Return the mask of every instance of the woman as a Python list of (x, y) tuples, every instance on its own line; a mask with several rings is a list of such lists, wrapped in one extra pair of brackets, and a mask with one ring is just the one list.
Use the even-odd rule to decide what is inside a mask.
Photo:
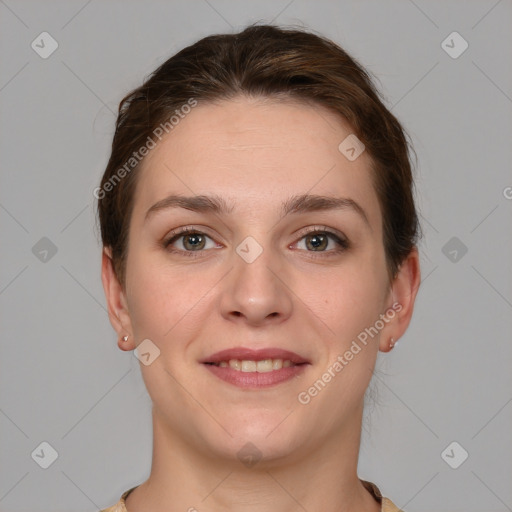
[(398, 510), (372, 483), (358, 479), (357, 470), (364, 397), (379, 351), (388, 352), (408, 327), (420, 281), (417, 241), (419, 235), (407, 141), (399, 122), (383, 105), (366, 72), (335, 43), (307, 32), (268, 26), (251, 26), (239, 34), (210, 36), (179, 52), (158, 68), (146, 82), (121, 101), (110, 160), (96, 194), (103, 242), (102, 277), (110, 317), (122, 350), (136, 350), (144, 381), (153, 403), (153, 459), (149, 480), (125, 492), (108, 512), (183, 511), (386, 511)]

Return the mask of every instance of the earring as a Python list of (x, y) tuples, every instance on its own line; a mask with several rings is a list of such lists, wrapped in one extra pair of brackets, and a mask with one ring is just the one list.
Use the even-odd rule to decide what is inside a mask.
[(126, 335), (122, 337), (122, 341), (124, 342), (128, 341), (128, 335)]
[(393, 337), (392, 337), (389, 344), (390, 350), (393, 349), (396, 344), (396, 343)]

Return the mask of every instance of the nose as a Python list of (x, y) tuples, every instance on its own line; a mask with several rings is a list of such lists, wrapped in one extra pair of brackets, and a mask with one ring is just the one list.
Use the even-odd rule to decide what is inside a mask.
[(276, 324), (285, 321), (291, 314), (293, 308), (292, 293), (286, 282), (285, 262), (272, 255), (270, 249), (266, 249), (252, 262), (246, 261), (236, 253), (233, 254), (234, 268), (227, 275), (223, 287), (221, 302), (221, 310), (223, 317), (231, 321), (243, 323), (253, 326), (261, 326), (267, 324)]

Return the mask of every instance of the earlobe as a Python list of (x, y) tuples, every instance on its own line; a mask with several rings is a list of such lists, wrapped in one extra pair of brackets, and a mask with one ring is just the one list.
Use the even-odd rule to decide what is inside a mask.
[(110, 248), (104, 248), (102, 254), (102, 281), (107, 304), (107, 308), (110, 321), (119, 338), (118, 345), (121, 350), (132, 350), (136, 347), (133, 343), (131, 320), (128, 309), (124, 290), (119, 281), (115, 272), (111, 256), (111, 252)]
[(418, 249), (414, 247), (406, 258), (402, 263), (399, 270), (392, 283), (390, 295), (393, 305), (389, 307), (395, 310), (395, 315), (393, 319), (387, 326), (386, 332), (382, 332), (379, 348), (382, 352), (389, 352), (403, 335), (407, 329), (411, 320), (416, 296), (420, 285), (421, 277)]
[(126, 351), (132, 350), (135, 348), (133, 344), (129, 343), (130, 336), (126, 335), (121, 337), (118, 341), (118, 346), (121, 350)]

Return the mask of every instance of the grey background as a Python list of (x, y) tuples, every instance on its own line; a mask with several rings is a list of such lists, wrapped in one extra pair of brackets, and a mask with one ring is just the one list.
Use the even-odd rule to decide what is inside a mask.
[[(265, 1), (199, 0), (186, 2), (98, 1), (0, 1), (0, 129), (1, 171), (0, 206), (1, 231), (0, 300), (2, 327), (0, 367), (0, 511), (92, 511), (115, 504), (122, 492), (148, 478), (151, 460), (151, 408), (135, 356), (119, 350), (107, 316), (100, 276), (100, 246), (94, 218), (93, 189), (97, 187), (108, 157), (117, 105), (122, 96), (177, 50), (208, 34), (236, 31), (255, 21), (302, 25), (336, 40), (378, 77), (387, 102), (412, 135), (419, 161), (417, 172), (418, 203), (425, 235), (420, 246), (423, 278), (411, 326), (394, 351), (380, 356), (374, 386), (378, 396), (365, 424), (360, 459), (360, 476), (378, 484), (382, 491), (407, 512), (442, 511), (512, 511), (511, 262), (512, 188), (512, 85), (512, 1)], [(453, 470), (440, 455), (455, 440), (470, 454), (467, 461)], [(60, 46), (45, 60), (30, 47), (43, 30), (49, 32)], [(451, 58), (440, 45), (455, 30), (470, 44), (459, 58)], [(42, 469), (30, 455), (45, 440), (59, 453), (49, 469)], [(58, 252), (40, 253), (47, 247), (49, 238)], [(458, 447), (450, 455), (455, 462), (462, 452)], [(459, 247), (445, 245), (455, 236)]]

